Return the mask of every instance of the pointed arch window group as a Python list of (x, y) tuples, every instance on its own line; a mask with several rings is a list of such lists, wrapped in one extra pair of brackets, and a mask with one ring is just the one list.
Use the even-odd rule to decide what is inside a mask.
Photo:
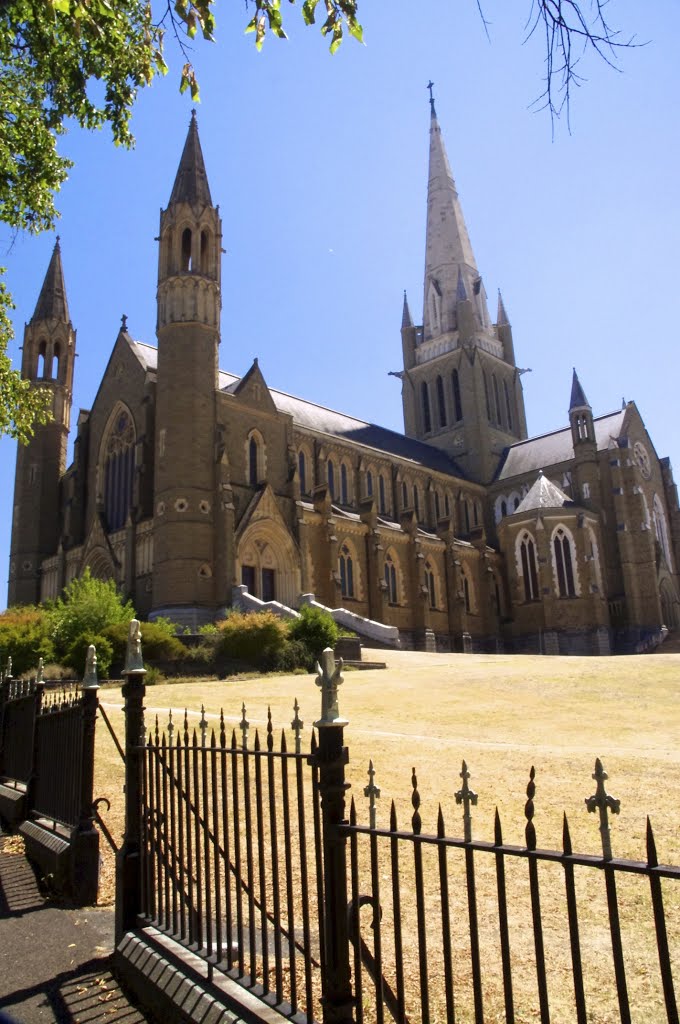
[(135, 432), (134, 423), (128, 410), (120, 408), (115, 414), (105, 440), (103, 464), (103, 496), (105, 520), (109, 531), (113, 532), (124, 527), (132, 503), (135, 467)]

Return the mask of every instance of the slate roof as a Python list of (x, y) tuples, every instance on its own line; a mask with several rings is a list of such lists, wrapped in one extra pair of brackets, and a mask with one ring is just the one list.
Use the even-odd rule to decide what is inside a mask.
[[(571, 427), (566, 428), (523, 441), (509, 447), (496, 475), (496, 481), (504, 480), (546, 469), (551, 466), (570, 461), (574, 458), (574, 452)], [(594, 419), (596, 446), (598, 451), (617, 446), (622, 432), (627, 409), (623, 409)]]
[[(367, 422), (270, 388), (270, 394), (278, 411), (292, 416), (294, 422), (302, 427), (365, 446), (377, 451), (402, 458), (435, 471), (465, 479), (465, 475), (453, 459), (441, 450), (383, 427)], [(133, 349), (146, 369), (155, 371), (157, 366), (157, 348), (134, 340)], [(233, 394), (242, 378), (219, 370), (219, 389)]]
[(573, 506), (574, 502), (570, 499), (568, 495), (539, 471), (538, 477), (515, 511), (515, 515), (536, 509), (557, 508), (567, 506)]

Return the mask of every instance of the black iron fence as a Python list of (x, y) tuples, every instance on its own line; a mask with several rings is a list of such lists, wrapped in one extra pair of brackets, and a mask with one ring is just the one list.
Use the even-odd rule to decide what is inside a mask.
[(143, 669), (139, 650), (126, 674), (126, 789), (129, 795), (125, 841), (119, 856), (118, 933), (149, 923), (204, 957), (211, 970), (229, 975), (297, 1021), (415, 1022), (574, 1021), (578, 1024), (645, 1019), (679, 1024), (673, 975), (680, 953), (680, 868), (658, 864), (652, 825), (647, 825), (647, 860), (642, 863), (613, 857), (608, 816), (618, 811), (618, 802), (606, 792), (604, 767), (596, 761), (594, 791), (586, 804), (599, 820), (602, 854), (574, 853), (568, 821), (564, 817), (562, 849), (547, 850), (538, 847), (535, 820), (535, 776), (532, 768), (526, 791), (524, 845), (506, 844), (497, 812), (492, 842), (473, 838), (473, 809), (477, 802), (465, 762), (455, 799), (462, 812), (462, 836), (451, 835), (440, 807), (435, 831), (424, 831), (416, 770), (410, 776), (411, 806), (407, 828), (399, 825), (394, 802), (387, 823), (378, 823), (379, 790), (370, 764), (365, 816), (352, 797), (347, 818), (345, 767), (348, 757), (337, 700), (340, 670), (327, 650), (316, 682), (322, 687), (322, 715), (305, 754), (296, 702), (291, 751), (283, 734), (276, 738), (270, 715), (265, 735), (251, 739), (245, 707), (238, 727), (227, 733), (223, 713), (210, 733), (204, 713), (197, 729), (190, 730), (186, 716), (177, 731), (173, 722), (145, 736), (143, 721)]
[(39, 671), (37, 680), (19, 681), (6, 674), (0, 685), (0, 814), (24, 836), (29, 855), (40, 867), (55, 890), (64, 892), (79, 903), (92, 903), (96, 900), (99, 871), (99, 835), (94, 825), (93, 790), (95, 721), (98, 707), (95, 651), (91, 646), (83, 685), (48, 690)]

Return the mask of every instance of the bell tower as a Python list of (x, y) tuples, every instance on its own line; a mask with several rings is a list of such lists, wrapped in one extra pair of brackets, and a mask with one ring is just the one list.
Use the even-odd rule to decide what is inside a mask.
[(430, 138), (423, 318), (421, 327), (413, 324), (406, 300), (402, 315), (402, 345), (405, 369), (401, 372), (405, 433), (447, 451), (455, 459), (469, 478), (486, 484), (492, 479), (504, 448), (527, 436), (521, 380), (515, 361), (511, 327), (500, 294), (496, 324), (491, 319), (482, 277), (479, 273), (439, 125), (430, 82)]
[(21, 375), (50, 392), (52, 421), (37, 427), (28, 445), (18, 445), (15, 480), (8, 597), (8, 605), (36, 603), (40, 600), (40, 568), (42, 560), (56, 553), (59, 541), (60, 525), (58, 514), (60, 478), (65, 471), (72, 399), (76, 333), (71, 323), (66, 295), (59, 239), (57, 239), (32, 319), (25, 325)]
[(215, 607), (214, 561), (215, 467), (212, 455), (215, 445), (216, 420), (215, 416), (221, 300), (221, 219), (212, 201), (194, 112), (167, 209), (161, 212), (157, 300), (158, 363), (157, 368), (154, 503), (154, 574), (152, 615), (166, 615), (183, 624), (196, 626), (213, 618)]

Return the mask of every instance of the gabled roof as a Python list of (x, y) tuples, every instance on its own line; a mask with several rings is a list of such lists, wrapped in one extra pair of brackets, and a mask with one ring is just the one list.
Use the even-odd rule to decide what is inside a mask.
[(574, 503), (571, 498), (540, 471), (536, 480), (515, 511), (515, 515), (537, 509), (558, 508), (568, 506), (573, 506)]
[[(383, 427), (349, 416), (274, 389), (269, 387), (269, 392), (278, 412), (290, 415), (299, 426), (365, 446), (384, 453), (402, 458), (432, 470), (465, 479), (465, 475), (455, 461), (441, 450)], [(157, 364), (157, 348), (135, 341), (131, 347), (146, 370), (155, 371)], [(235, 394), (242, 379), (220, 369), (219, 374), (219, 389), (225, 392)]]
[[(551, 466), (570, 461), (574, 458), (573, 440), (570, 426), (560, 430), (523, 441), (509, 447), (496, 475), (496, 480), (503, 480), (543, 470), (548, 470)], [(594, 419), (595, 438), (598, 451), (618, 446), (618, 441), (622, 433), (627, 410), (626, 408)]]

